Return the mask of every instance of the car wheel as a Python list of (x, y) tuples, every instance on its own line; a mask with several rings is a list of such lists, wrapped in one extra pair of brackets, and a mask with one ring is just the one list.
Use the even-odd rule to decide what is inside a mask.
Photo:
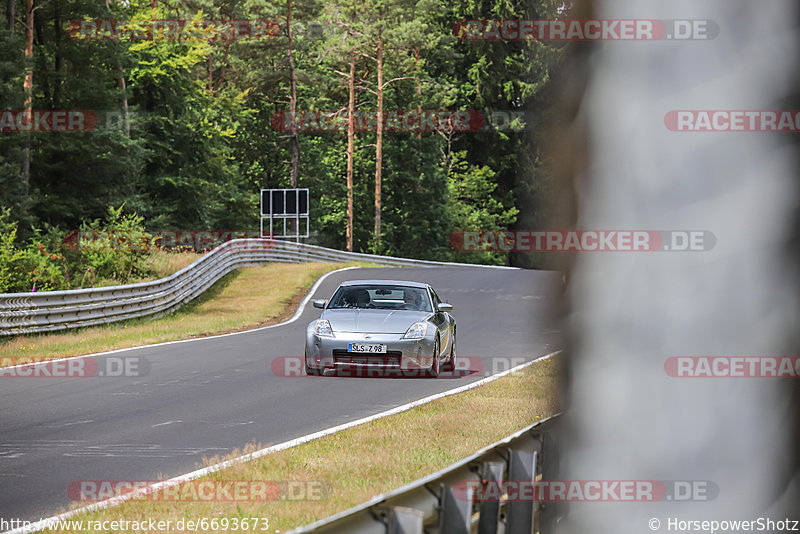
[(438, 377), (440, 370), (439, 346), (440, 347), (438, 336), (434, 341), (433, 354), (433, 360), (430, 368), (427, 372), (427, 377), (434, 378)]
[(443, 363), (441, 367), (442, 371), (447, 372), (455, 372), (456, 366), (456, 336), (454, 331), (452, 335), (452, 339), (450, 355), (447, 361)]

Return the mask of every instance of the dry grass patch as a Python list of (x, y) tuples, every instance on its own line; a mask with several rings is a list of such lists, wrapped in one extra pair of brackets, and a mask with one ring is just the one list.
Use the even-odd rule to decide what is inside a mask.
[[(324, 488), (321, 500), (275, 500), (264, 502), (166, 502), (162, 500), (130, 501), (111, 509), (81, 514), (73, 518), (93, 521), (118, 519), (143, 520), (152, 518), (165, 520), (213, 518), (268, 517), (270, 532), (281, 532), (334, 514), (443, 468), (536, 421), (558, 412), (557, 395), (559, 360), (555, 358), (544, 361), (480, 387), (457, 395), (443, 398), (405, 412), (368, 423), (245, 463), (215, 473), (203, 480), (230, 481), (304, 481)], [(258, 449), (259, 444), (234, 453), (231, 457)], [(208, 459), (209, 464), (219, 462), (220, 458)]]
[[(240, 330), (277, 323), (290, 316), (315, 280), (325, 273), (349, 265), (334, 263), (313, 263), (301, 264), (273, 263), (260, 266), (243, 268), (227, 275), (202, 295), (173, 314), (155, 319), (139, 319), (65, 332), (14, 337), (0, 342), (0, 358), (5, 366), (22, 358), (26, 361), (37, 361), (79, 355)], [(173, 259), (180, 264), (191, 258)]]
[(149, 260), (152, 268), (156, 274), (147, 280), (153, 280), (169, 276), (184, 268), (203, 257), (204, 254), (192, 252), (169, 252), (157, 251), (152, 254)]

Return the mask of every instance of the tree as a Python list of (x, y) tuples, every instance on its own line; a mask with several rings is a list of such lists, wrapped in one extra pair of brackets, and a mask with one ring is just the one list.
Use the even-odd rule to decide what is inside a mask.
[(360, 50), (362, 33), (358, 30), (357, 23), (359, 15), (359, 5), (352, 1), (345, 0), (342, 4), (331, 4), (327, 17), (335, 25), (344, 31), (340, 34), (335, 34), (327, 43), (334, 56), (347, 58), (348, 69), (347, 73), (334, 69), (335, 73), (347, 79), (347, 142), (346, 155), (347, 165), (346, 169), (347, 207), (346, 246), (348, 251), (354, 251), (354, 188), (356, 124), (355, 116), (357, 95), (356, 74), (357, 58), (361, 55)]
[[(362, 12), (366, 12), (367, 16), (363, 15), (353, 23), (356, 28), (355, 32), (361, 39), (362, 55), (372, 60), (375, 64), (376, 79), (375, 83), (365, 80), (363, 88), (376, 96), (376, 120), (374, 200), (374, 217), (373, 250), (378, 253), (382, 251), (381, 238), (383, 195), (383, 152), (385, 113), (384, 103), (386, 90), (391, 84), (405, 80), (415, 80), (418, 84), (419, 64), (418, 54), (421, 47), (435, 47), (440, 39), (425, 34), (426, 25), (423, 20), (431, 14), (425, 4), (407, 0), (372, 0), (362, 4)], [(397, 75), (385, 80), (386, 57), (387, 51), (390, 55), (390, 64), (394, 61)], [(419, 97), (416, 102), (417, 110), (422, 109)], [(409, 61), (411, 52), (415, 52), (414, 61)], [(416, 94), (421, 97), (421, 89)]]
[[(7, 0), (0, 36), (0, 97), (5, 107), (27, 113), (60, 109), (95, 110), (100, 122), (90, 131), (67, 134), (5, 130), (0, 137), (0, 199), (18, 225), (16, 242), (24, 242), (45, 223), (66, 229), (104, 216), (108, 205), (121, 205), (142, 215), (148, 228), (255, 228), (259, 187), (311, 187), (312, 242), (337, 248), (407, 255), (421, 258), (500, 262), (508, 257), (496, 255), (463, 256), (449, 248), (448, 234), (455, 230), (529, 228), (539, 224), (549, 205), (549, 178), (539, 148), (545, 135), (543, 119), (550, 105), (549, 82), (562, 51), (546, 43), (462, 41), (453, 36), (453, 25), (461, 19), (555, 18), (560, 4), (552, 0), (452, 0), (248, 0), (239, 3), (194, 0), (191, 4), (148, 0), (105, 1), (79, 0)], [(281, 30), (261, 39), (196, 38), (140, 40), (87, 40), (68, 36), (63, 29), (69, 20), (110, 18), (149, 23), (161, 19), (207, 20), (242, 19), (271, 21)], [(495, 113), (520, 115), (512, 129), (486, 126), (479, 131), (398, 132), (383, 125), (390, 110), (475, 110), (487, 119)], [(341, 128), (319, 132), (288, 120), (288, 129), (269, 127), (276, 113), (301, 114), (303, 110), (329, 111), (340, 119)], [(379, 119), (366, 129), (359, 118), (367, 111)], [(537, 258), (514, 256), (511, 261), (535, 266)], [(109, 124), (109, 117), (122, 117), (121, 128)]]

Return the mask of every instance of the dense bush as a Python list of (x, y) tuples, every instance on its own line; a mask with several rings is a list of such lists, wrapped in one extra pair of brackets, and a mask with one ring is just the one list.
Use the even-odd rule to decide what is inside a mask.
[(70, 243), (65, 232), (53, 227), (46, 227), (43, 231), (37, 229), (27, 241), (21, 244), (15, 242), (17, 235), (17, 223), (10, 221), (10, 210), (0, 211), (0, 293), (60, 290), (127, 282), (154, 274), (148, 262), (153, 248), (152, 237), (144, 231), (143, 218), (135, 214), (124, 214), (121, 206), (117, 208), (110, 207), (104, 220), (95, 219), (81, 224), (81, 231), (75, 240)]
[(123, 206), (118, 208), (110, 207), (106, 218), (103, 222), (98, 219), (81, 224), (81, 236), (93, 236), (93, 239), (82, 239), (79, 243), (78, 265), (84, 274), (89, 274), (92, 280), (99, 279), (115, 280), (124, 283), (133, 278), (139, 278), (152, 273), (146, 261), (153, 246), (153, 239), (145, 230), (142, 217), (136, 214), (123, 214)]
[(22, 260), (24, 256), (24, 252), (16, 248), (15, 244), (15, 240), (17, 232), (17, 224), (9, 221), (10, 215), (10, 210), (6, 208), (0, 211), (0, 292), (8, 292), (24, 283)]

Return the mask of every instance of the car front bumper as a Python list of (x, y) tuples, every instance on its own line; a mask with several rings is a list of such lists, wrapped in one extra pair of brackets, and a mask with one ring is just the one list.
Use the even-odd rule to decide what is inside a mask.
[[(392, 369), (429, 369), (433, 363), (434, 337), (430, 335), (420, 339), (404, 339), (402, 334), (390, 334), (335, 332), (333, 337), (316, 335), (310, 327), (306, 341), (306, 363), (308, 367), (317, 369), (349, 367), (372, 367)], [(348, 345), (353, 343), (386, 345), (387, 353), (370, 353), (348, 352)]]

